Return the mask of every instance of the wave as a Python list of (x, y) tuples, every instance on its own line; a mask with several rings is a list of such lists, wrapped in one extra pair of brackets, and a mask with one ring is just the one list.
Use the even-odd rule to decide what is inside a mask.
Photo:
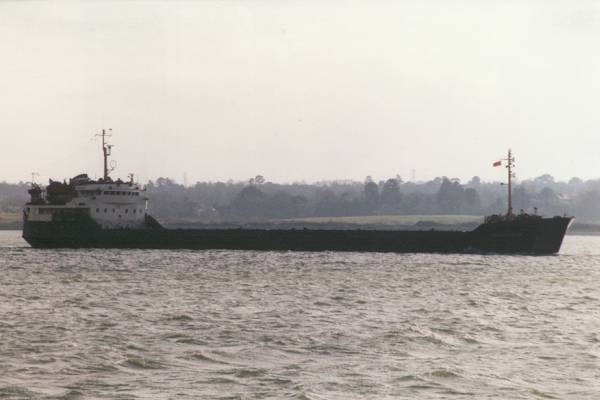
[(163, 364), (158, 361), (138, 356), (128, 356), (126, 360), (122, 364), (123, 366), (131, 368), (140, 369), (160, 369), (164, 368)]

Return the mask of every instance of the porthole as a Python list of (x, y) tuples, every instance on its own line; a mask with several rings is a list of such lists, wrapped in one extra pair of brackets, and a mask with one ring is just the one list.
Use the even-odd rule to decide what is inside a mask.
[(99, 213), (100, 211), (100, 209), (98, 208), (96, 208), (96, 213)]

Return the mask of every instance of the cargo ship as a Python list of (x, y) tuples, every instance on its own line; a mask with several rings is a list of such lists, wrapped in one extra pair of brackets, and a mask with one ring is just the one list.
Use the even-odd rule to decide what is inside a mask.
[(28, 192), (31, 200), (23, 208), (23, 237), (33, 248), (121, 248), (144, 249), (212, 249), (286, 251), (334, 251), (424, 253), (478, 253), (547, 255), (558, 253), (567, 230), (574, 218), (565, 216), (547, 218), (530, 214), (514, 214), (512, 208), (512, 186), (514, 159), (509, 149), (506, 165), (508, 173), (508, 209), (506, 214), (486, 217), (482, 224), (470, 231), (451, 230), (329, 229), (289, 228), (285, 229), (215, 228), (191, 229), (167, 229), (148, 213), (148, 200), (144, 188), (135, 182), (132, 174), (127, 181), (111, 179), (108, 161), (112, 146), (106, 142), (109, 135), (104, 129), (101, 134), (104, 165), (102, 178), (93, 181), (87, 174), (80, 174), (66, 182), (51, 181), (46, 187), (33, 183)]

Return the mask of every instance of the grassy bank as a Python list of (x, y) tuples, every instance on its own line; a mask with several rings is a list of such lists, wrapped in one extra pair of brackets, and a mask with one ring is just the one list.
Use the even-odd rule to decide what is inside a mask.
[(12, 223), (19, 222), (20, 224), (22, 216), (21, 213), (12, 213), (0, 212), (0, 224)]
[(456, 225), (478, 223), (483, 222), (483, 216), (467, 215), (375, 215), (373, 216), (357, 216), (335, 217), (317, 217), (294, 219), (286, 219), (285, 222), (304, 223), (317, 224), (321, 223), (326, 224), (346, 224), (369, 225), (399, 225), (403, 226), (410, 225), (414, 225), (420, 223), (425, 223), (449, 225)]
[(0, 230), (20, 230), (22, 226), (22, 213), (12, 213), (0, 212)]

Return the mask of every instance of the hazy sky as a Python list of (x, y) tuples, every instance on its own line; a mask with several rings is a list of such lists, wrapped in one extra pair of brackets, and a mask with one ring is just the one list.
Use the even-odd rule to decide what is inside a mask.
[(56, 1), (0, 2), (0, 129), (3, 149), (0, 164), (0, 180), (29, 180), (32, 170), (41, 173), (41, 179), (69, 177), (81, 172), (101, 175), (101, 146), (92, 136), (103, 128), (113, 128), (114, 155), (118, 163), (114, 176), (125, 177), (130, 171), (145, 180), (167, 175), (181, 182), (185, 171), (189, 180), (242, 180), (261, 173), (270, 181), (286, 182), (302, 180), (384, 178), (398, 174), (409, 180), (413, 168), (419, 181), (443, 175), (466, 180), (476, 174), (485, 179), (502, 179), (504, 171), (490, 165), (512, 147), (516, 154), (520, 179), (549, 173), (559, 178), (600, 178), (600, 3), (596, 1), (500, 0), (444, 1), (361, 1), (225, 0), (186, 2), (96, 2)]

